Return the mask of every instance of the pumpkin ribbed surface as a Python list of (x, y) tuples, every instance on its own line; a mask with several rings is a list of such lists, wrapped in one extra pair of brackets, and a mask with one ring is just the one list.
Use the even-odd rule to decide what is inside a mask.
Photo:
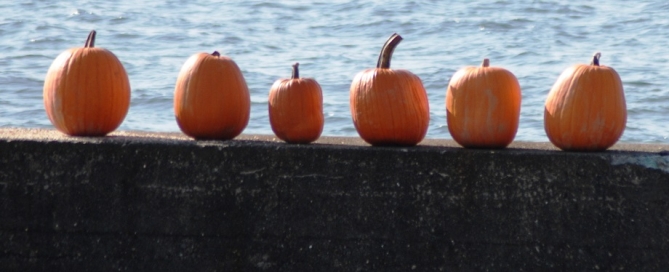
[(95, 31), (91, 31), (85, 47), (70, 49), (60, 54), (51, 65), (46, 75), (43, 90), (43, 99), (46, 112), (49, 119), (56, 129), (66, 134), (74, 136), (103, 136), (115, 130), (123, 121), (128, 111), (130, 102), (130, 86), (127, 74), (122, 64), (113, 53), (103, 48), (94, 47)]
[(221, 56), (217, 51), (212, 54), (200, 53), (191, 56), (183, 65), (176, 82), (174, 97), (174, 110), (177, 123), (183, 133), (197, 139), (231, 139), (241, 134), (248, 123), (250, 115), (250, 96), (246, 82), (239, 68), (233, 60), (225, 56)]
[(364, 70), (356, 75), (350, 87), (350, 109), (354, 125), (361, 138), (372, 145), (395, 145), (410, 146), (418, 144), (426, 135), (430, 119), (428, 98), (424, 87), (419, 77), (407, 70), (395, 69), (390, 69), (390, 60), (394, 49), (401, 39), (400, 35), (394, 34), (388, 39), (381, 52), (376, 68)]
[(414, 145), (418, 143), (425, 137), (429, 123), (429, 106), (427, 96), (421, 81), (417, 76), (410, 72), (405, 70), (377, 69), (369, 69), (358, 74), (355, 78), (351, 90), (350, 106), (354, 124), (361, 138), (372, 145)]
[(518, 128), (521, 104), (521, 89), (517, 79), (510, 71), (500, 67), (490, 67), (486, 58), (481, 67), (465, 67), (454, 74), (449, 83), (446, 95), (446, 106), (448, 130), (455, 141), (464, 147), (479, 148), (504, 148), (514, 140)]
[(316, 80), (312, 78), (299, 78), (298, 66), (297, 62), (293, 67), (293, 76), (288, 79), (278, 79), (272, 86), (269, 93), (268, 106), (271, 128), (277, 137), (289, 143), (309, 143), (318, 139), (322, 132), (324, 124), (322, 89)]
[(626, 104), (622, 82), (618, 74), (613, 68), (599, 65), (599, 53), (593, 57), (593, 63), (589, 65), (579, 64), (566, 69), (559, 77), (549, 92), (545, 105), (544, 116), (544, 127), (549, 140), (560, 149), (576, 151), (604, 151), (616, 143), (623, 133), (626, 125), (627, 115)]

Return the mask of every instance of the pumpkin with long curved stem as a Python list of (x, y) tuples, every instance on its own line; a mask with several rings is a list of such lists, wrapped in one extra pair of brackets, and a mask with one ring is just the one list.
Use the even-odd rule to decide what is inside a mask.
[(295, 63), (293, 66), (291, 79), (279, 79), (273, 84), (270, 90), (268, 103), (270, 124), (273, 131), (277, 137), (289, 143), (309, 143), (318, 139), (323, 129), (324, 124), (322, 91), (320, 86), (316, 80), (312, 78), (300, 78), (299, 73), (299, 63)]
[(128, 111), (130, 103), (130, 86), (127, 74), (121, 62), (111, 51), (95, 46), (96, 31), (92, 30), (89, 34), (84, 47), (70, 49), (62, 53), (53, 61), (46, 75), (43, 90), (43, 100), (47, 116), (56, 129), (71, 136), (103, 136), (115, 130), (123, 121)]
[(625, 97), (622, 82), (617, 72), (611, 67), (600, 65), (600, 52), (594, 54), (591, 65), (578, 64), (566, 69), (559, 77), (549, 92), (545, 105), (544, 116), (544, 128), (549, 139), (554, 145), (563, 150), (576, 151), (603, 151), (614, 145), (622, 135), (626, 126), (627, 114)]
[(397, 34), (393, 34), (382, 48), (376, 68), (367, 69), (358, 73), (355, 77), (350, 88), (350, 109), (354, 125), (361, 138), (368, 143), (376, 146), (389, 145), (412, 146), (418, 144), (426, 135), (430, 119), (428, 98), (424, 87), (419, 77), (407, 70), (398, 69), (394, 70), (390, 68), (390, 61), (395, 48), (403, 38)]
[(462, 146), (470, 148), (504, 148), (512, 142), (517, 132), (519, 122), (521, 102), (521, 89), (517, 79), (510, 71), (500, 67), (489, 67), (489, 59), (484, 59), (481, 67), (465, 67), (454, 74), (449, 83), (446, 95), (446, 108), (448, 129), (454, 140)]
[(174, 111), (177, 123), (183, 133), (196, 139), (211, 139), (226, 140), (231, 139), (239, 135), (247, 125), (250, 117), (250, 96), (246, 82), (238, 66), (231, 58), (223, 56), (216, 51), (211, 54), (199, 53), (190, 57), (182, 67), (177, 79), (174, 96)]

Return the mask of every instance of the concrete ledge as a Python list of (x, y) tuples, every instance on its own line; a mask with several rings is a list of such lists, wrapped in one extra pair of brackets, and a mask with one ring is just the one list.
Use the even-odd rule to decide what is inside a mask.
[(449, 140), (428, 140), (413, 148), (369, 147), (357, 138), (323, 138), (312, 145), (288, 145), (267, 136), (246, 135), (231, 141), (193, 141), (180, 134), (119, 132), (103, 138), (66, 137), (52, 130), (24, 129), (0, 129), (0, 271), (414, 271), (582, 271), (601, 270), (662, 271), (669, 263), (669, 145), (617, 145), (611, 151), (596, 153), (574, 153), (558, 151), (547, 143), (515, 143), (506, 150), (473, 150), (460, 148)]

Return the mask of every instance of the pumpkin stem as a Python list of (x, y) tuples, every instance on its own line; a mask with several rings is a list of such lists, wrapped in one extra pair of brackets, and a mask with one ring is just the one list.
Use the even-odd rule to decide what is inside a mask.
[(488, 58), (484, 58), (484, 59), (481, 65), (483, 67), (489, 67), (490, 63), (489, 59)]
[(396, 46), (400, 43), (403, 38), (399, 35), (397, 33), (393, 33), (386, 42), (382, 48), (382, 49), (377, 62), (377, 68), (390, 68), (390, 64), (392, 55)]
[(292, 74), (291, 79), (299, 79), (299, 68), (298, 70), (299, 63), (296, 63), (292, 65)]
[(85, 43), (84, 47), (89, 48), (95, 47), (94, 46), (96, 34), (96, 32), (95, 30), (91, 30), (89, 34)]
[(593, 57), (593, 61), (592, 59), (591, 65), (599, 66), (600, 65), (599, 61), (601, 56), (601, 53), (600, 52), (596, 52)]
[(219, 55), (221, 54), (217, 51), (215, 51), (210, 55), (217, 57), (221, 56)]

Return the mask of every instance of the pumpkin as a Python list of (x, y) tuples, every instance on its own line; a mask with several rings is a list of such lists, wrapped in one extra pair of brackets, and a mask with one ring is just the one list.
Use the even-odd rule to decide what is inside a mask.
[(367, 69), (360, 72), (355, 76), (350, 88), (350, 109), (355, 128), (362, 139), (371, 145), (378, 146), (388, 145), (411, 146), (418, 144), (426, 135), (430, 119), (428, 98), (420, 78), (407, 70), (390, 68), (391, 57), (396, 47), (402, 39), (401, 35), (393, 34), (384, 45), (379, 56), (376, 68)]
[(115, 130), (123, 121), (128, 111), (130, 103), (130, 86), (127, 74), (122, 64), (116, 56), (109, 50), (95, 46), (96, 31), (92, 30), (89, 34), (84, 46), (70, 49), (60, 54), (53, 62), (49, 68), (45, 78), (43, 89), (43, 99), (45, 110), (50, 121), (56, 129), (68, 135), (75, 136), (103, 136)]
[(500, 67), (489, 67), (489, 59), (484, 59), (481, 67), (465, 67), (456, 72), (450, 80), (446, 91), (446, 109), (448, 130), (455, 141), (462, 146), (470, 148), (504, 148), (512, 142), (517, 132), (519, 121), (521, 102), (521, 89), (517, 79), (510, 71)]
[(250, 115), (250, 96), (247, 84), (237, 64), (230, 58), (216, 51), (211, 54), (205, 53), (198, 53), (191, 56), (183, 65), (177, 78), (174, 95), (174, 112), (177, 123), (181, 131), (185, 134), (196, 139), (212, 139), (225, 140), (232, 139), (240, 134), (244, 130), (248, 123)]
[(270, 88), (268, 104), (270, 124), (273, 131), (277, 137), (289, 143), (309, 143), (318, 139), (321, 134), (324, 124), (322, 91), (318, 82), (312, 78), (299, 78), (299, 63), (295, 63), (292, 67), (292, 76), (288, 79), (278, 79)]
[(626, 125), (627, 117), (626, 104), (622, 82), (617, 72), (611, 67), (600, 65), (600, 52), (594, 54), (591, 65), (578, 64), (568, 68), (562, 73), (552, 87), (546, 100), (544, 114), (544, 127), (549, 140), (557, 147), (563, 150), (580, 151), (604, 151), (616, 143), (623, 133)]

